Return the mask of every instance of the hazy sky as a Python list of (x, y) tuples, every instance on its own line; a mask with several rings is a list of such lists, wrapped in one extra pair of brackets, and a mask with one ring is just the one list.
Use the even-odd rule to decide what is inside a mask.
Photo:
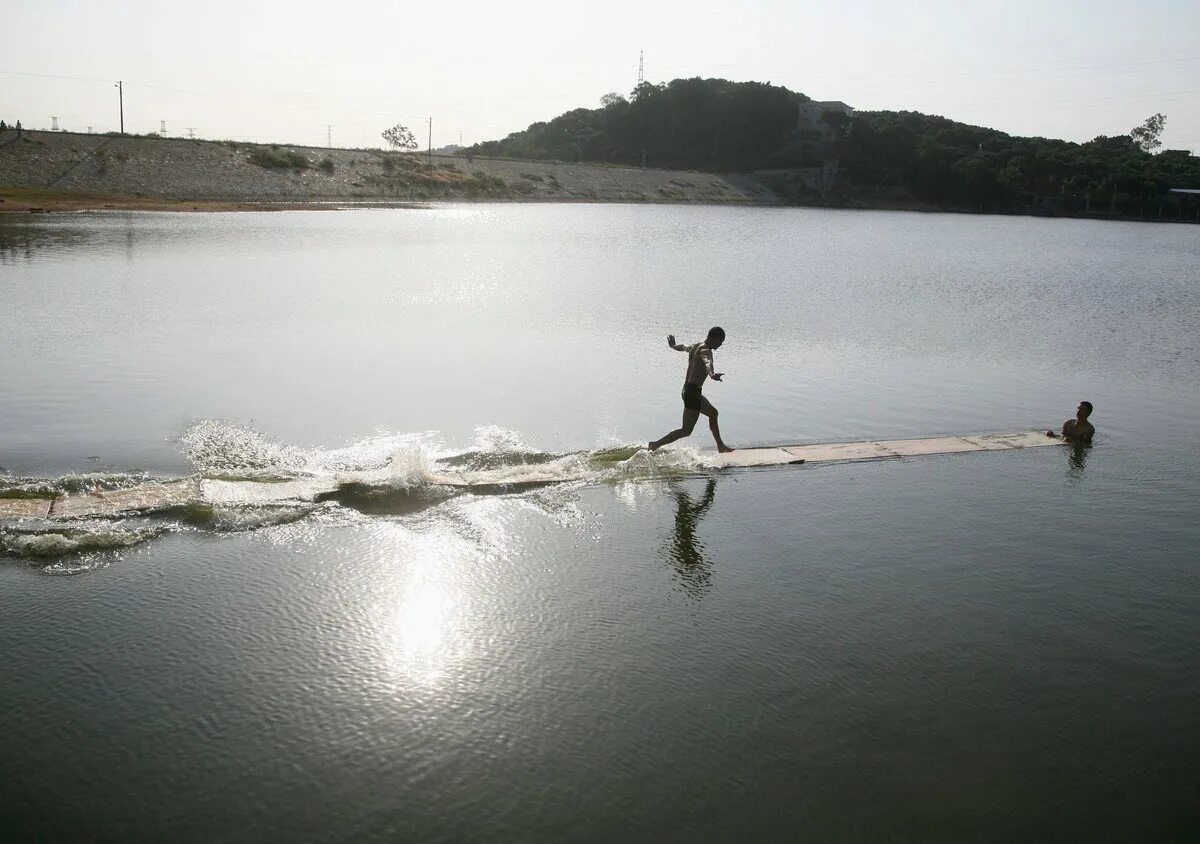
[(494, 139), (579, 106), (594, 107), (606, 91), (628, 94), (636, 82), (639, 50), (645, 50), (645, 76), (651, 82), (694, 76), (770, 81), (819, 99), (841, 99), (860, 109), (912, 109), (1021, 134), (1083, 140), (1127, 131), (1155, 111), (1168, 115), (1164, 147), (1200, 150), (1200, 0), (942, 2), (938, 1), (807, 3), (792, 0), (576, 3), (380, 2), (174, 2), (170, 0), (4, 0), (4, 35), (0, 40), (0, 117), (48, 128), (54, 115), (64, 129), (107, 131), (118, 126), (117, 93), (110, 80), (124, 79), (126, 131), (157, 131), (163, 119), (171, 135), (193, 128), (199, 137), (324, 144), (330, 123), (335, 146), (380, 145), (379, 131), (401, 121), (425, 143), (425, 117), (433, 116), (433, 145)]

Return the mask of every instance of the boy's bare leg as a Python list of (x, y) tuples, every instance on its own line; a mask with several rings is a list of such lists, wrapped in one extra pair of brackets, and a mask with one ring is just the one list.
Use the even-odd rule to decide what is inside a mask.
[(700, 411), (686, 408), (683, 412), (681, 427), (672, 431), (660, 439), (649, 443), (648, 447), (652, 451), (691, 434), (699, 417)]
[(718, 410), (706, 399), (702, 399), (702, 411), (709, 419), (709, 426), (717, 446), (718, 452), (723, 453), (732, 452), (734, 449), (725, 444), (721, 437), (718, 424)]

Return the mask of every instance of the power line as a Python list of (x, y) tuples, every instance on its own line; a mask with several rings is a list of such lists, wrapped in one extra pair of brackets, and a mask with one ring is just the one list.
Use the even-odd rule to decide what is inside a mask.
[[(259, 105), (268, 105), (302, 111), (325, 110), (326, 106), (306, 106), (272, 100), (242, 97), (190, 89), (183, 89), (167, 86), (133, 81), (131, 84), (145, 88), (189, 95), (200, 96)], [(0, 70), (0, 74), (14, 75), (38, 78), (59, 79), (77, 81), (100, 82), (110, 82), (116, 84), (116, 80)], [(392, 112), (372, 112), (347, 109), (338, 112), (376, 118), (415, 120), (425, 119), (415, 115), (403, 115)]]
[(114, 82), (117, 80), (57, 75), (44, 74), (16, 71), (0, 70), (0, 74), (53, 79), (57, 79), (77, 81), (98, 82), (109, 83)]
[[(836, 78), (844, 84), (867, 80), (877, 80), (882, 76), (918, 76), (924, 74), (935, 74), (946, 77), (992, 76), (1010, 74), (1056, 74), (1119, 68), (1132, 68), (1134, 73), (1144, 72), (1137, 69), (1200, 61), (1199, 55), (1137, 60), (1081, 64), (1094, 57), (1070, 57), (1061, 61), (1075, 63), (1050, 66), (970, 71), (929, 69), (923, 70), (893, 70), (878, 68), (869, 76), (850, 77), (827, 73), (816, 74), (816, 78)], [(306, 106), (266, 99), (244, 97), (144, 83), (131, 83), (149, 89), (301, 111), (328, 110), (327, 106)], [(1193, 93), (1189, 90), (1154, 93), (1135, 92), (1114, 96), (1087, 98), (1070, 97), (1059, 100), (1021, 101), (1026, 105), (1066, 103), (1111, 102), (1125, 100), (1143, 100), (1158, 97), (1184, 96)], [(120, 127), (123, 133), (123, 82), (102, 78), (38, 73), (0, 69), (2, 75), (114, 84), (119, 89)], [(333, 113), (367, 119), (397, 119), (412, 121), (427, 119), (411, 115), (400, 115), (390, 111), (382, 112), (345, 109)], [(507, 131), (509, 127), (459, 120), (460, 125), (496, 131)], [(706, 68), (767, 68), (767, 65), (720, 65), (704, 62)], [(639, 84), (644, 83), (644, 50), (639, 52)], [(331, 124), (327, 124), (327, 145), (331, 146)], [(972, 101), (970, 105), (986, 105), (985, 101)], [(1008, 104), (997, 99), (996, 104)], [(667, 64), (666, 68), (681, 67)], [(937, 84), (935, 79), (928, 84)]]

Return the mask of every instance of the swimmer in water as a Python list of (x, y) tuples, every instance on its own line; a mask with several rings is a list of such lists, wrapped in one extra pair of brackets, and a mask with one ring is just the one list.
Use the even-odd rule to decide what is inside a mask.
[(676, 343), (674, 335), (668, 335), (668, 346), (674, 350), (688, 353), (688, 362), (682, 394), (684, 408), (681, 426), (658, 440), (649, 443), (648, 447), (652, 451), (691, 434), (700, 414), (706, 415), (719, 452), (726, 453), (734, 450), (722, 441), (718, 425), (718, 411), (702, 394), (703, 383), (709, 376), (715, 381), (722, 381), (723, 373), (715, 372), (712, 352), (723, 344), (726, 335), (721, 327), (712, 327), (704, 342), (686, 346)]
[(1068, 420), (1063, 424), (1061, 434), (1057, 434), (1051, 430), (1046, 431), (1047, 436), (1056, 438), (1060, 437), (1065, 440), (1078, 444), (1088, 444), (1092, 441), (1095, 431), (1094, 427), (1088, 420), (1094, 406), (1089, 401), (1083, 401), (1078, 405), (1075, 418)]

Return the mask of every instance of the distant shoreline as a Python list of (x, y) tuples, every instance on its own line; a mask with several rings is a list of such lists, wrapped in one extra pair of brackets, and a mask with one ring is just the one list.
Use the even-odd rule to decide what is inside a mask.
[(11, 130), (0, 135), (0, 214), (65, 213), (87, 211), (223, 212), (427, 207), (430, 202), (528, 202), (699, 205), (758, 207), (789, 207), (1044, 217), (1139, 222), (1197, 222), (1169, 217), (1131, 217), (1098, 210), (1087, 214), (1058, 208), (1042, 215), (936, 206), (898, 190), (832, 196), (825, 202), (783, 197), (756, 174), (720, 174), (571, 162), (416, 154), (367, 149), (330, 149), (300, 146), (34, 131), (17, 138)]
[[(63, 214), (98, 211), (169, 212), (210, 213), (302, 211), (328, 211), (372, 209), (430, 209), (434, 203), (471, 204), (513, 203), (522, 204), (558, 204), (713, 205), (729, 206), (731, 203), (709, 203), (662, 200), (569, 198), (565, 197), (432, 197), (425, 201), (401, 201), (378, 198), (340, 199), (321, 198), (277, 200), (261, 199), (178, 199), (83, 193), (56, 193), (28, 191), (22, 189), (0, 188), (0, 215), (20, 215)], [(760, 203), (749, 207), (801, 208), (837, 211), (867, 211), (1054, 219), (1091, 220), (1103, 222), (1168, 223), (1198, 225), (1196, 220), (1070, 214), (1038, 215), (939, 208), (914, 204), (886, 203), (872, 204), (809, 204)]]
[[(282, 200), (169, 199), (115, 195), (34, 193), (10, 188), (0, 188), (0, 214), (42, 214), (99, 211), (186, 212), (204, 213), (212, 212), (330, 211), (358, 209), (429, 209), (435, 204), (582, 204), (699, 205), (704, 203), (642, 200), (601, 200), (585, 198), (548, 197), (533, 199), (514, 197), (433, 197), (426, 201), (397, 201), (377, 198), (345, 199), (340, 200), (323, 198)], [(876, 209), (881, 210), (918, 210), (914, 209)]]

